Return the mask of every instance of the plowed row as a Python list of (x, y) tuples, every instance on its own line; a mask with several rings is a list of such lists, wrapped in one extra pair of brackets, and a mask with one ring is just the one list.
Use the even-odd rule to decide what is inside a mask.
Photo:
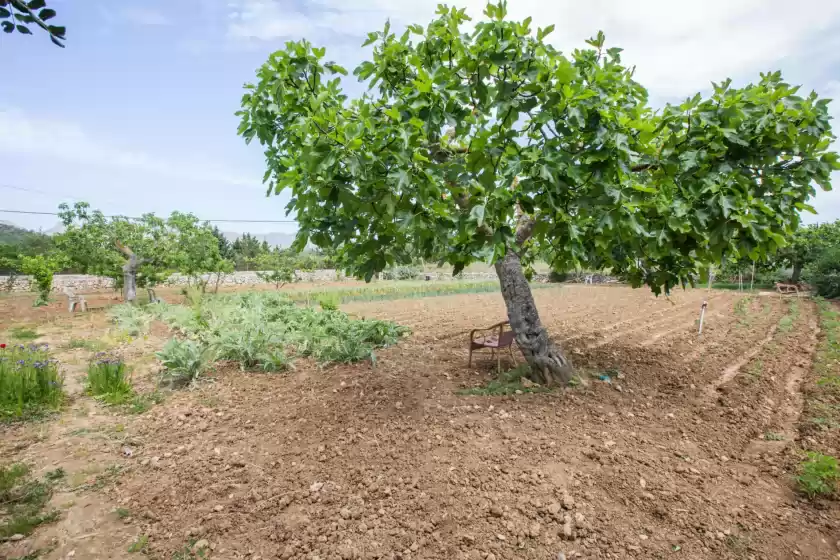
[[(119, 459), (126, 469), (118, 485), (106, 490), (108, 500), (137, 514), (138, 530), (149, 537), (148, 555), (166, 559), (202, 540), (209, 544), (211, 558), (288, 559), (300, 560), (427, 559), (497, 560), (575, 558), (597, 559), (708, 558), (745, 559), (834, 558), (840, 526), (836, 504), (817, 508), (796, 496), (791, 479), (799, 456), (800, 385), (809, 371), (817, 338), (815, 309), (811, 301), (694, 290), (657, 298), (646, 291), (619, 287), (565, 286), (534, 291), (542, 321), (582, 374), (583, 383), (573, 388), (505, 397), (461, 395), (460, 389), (482, 385), (494, 376), (496, 363), (487, 352), (467, 367), (468, 331), (504, 320), (505, 306), (498, 293), (343, 305), (354, 315), (394, 320), (412, 328), (413, 334), (398, 345), (378, 353), (376, 363), (321, 368), (300, 359), (293, 374), (282, 376), (223, 370), (195, 390), (177, 393), (146, 415), (126, 422), (126, 437), (140, 442), (133, 457)], [(708, 302), (702, 337), (696, 331), (702, 301)]]

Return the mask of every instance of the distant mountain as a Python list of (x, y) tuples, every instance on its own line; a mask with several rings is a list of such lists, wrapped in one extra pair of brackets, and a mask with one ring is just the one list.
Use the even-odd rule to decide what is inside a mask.
[(0, 243), (12, 243), (12, 244), (20, 242), (23, 238), (32, 233), (30, 231), (5, 221), (0, 221)]

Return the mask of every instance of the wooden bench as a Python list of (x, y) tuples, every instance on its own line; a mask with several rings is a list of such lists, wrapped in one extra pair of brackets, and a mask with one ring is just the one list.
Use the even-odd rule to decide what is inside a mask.
[(496, 355), (498, 369), (501, 370), (500, 359), (501, 353), (501, 349), (507, 348), (515, 366), (517, 362), (512, 350), (512, 345), (515, 341), (515, 335), (512, 330), (505, 331), (504, 326), (509, 325), (509, 321), (504, 321), (486, 328), (473, 329), (470, 333), (469, 356), (468, 367), (471, 367), (472, 356), (473, 350), (487, 349), (491, 349), (491, 356)]
[(777, 291), (780, 295), (791, 294), (795, 293), (798, 297), (799, 293), (799, 286), (796, 284), (781, 283), (777, 282), (775, 285)]
[(73, 313), (77, 306), (83, 311), (87, 311), (88, 309), (87, 302), (84, 296), (78, 295), (72, 289), (68, 287), (64, 287), (62, 291), (68, 299), (68, 311)]

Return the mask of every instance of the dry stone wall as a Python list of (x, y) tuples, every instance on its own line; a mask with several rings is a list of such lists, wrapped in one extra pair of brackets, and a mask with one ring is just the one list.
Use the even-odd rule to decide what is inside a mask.
[[(87, 275), (55, 275), (53, 285), (53, 292), (61, 293), (64, 288), (68, 287), (79, 293), (83, 293), (113, 289), (115, 283), (110, 278)], [(221, 286), (244, 286), (266, 284), (254, 271), (239, 271), (234, 273), (223, 276), (220, 282)], [(334, 270), (318, 270), (309, 272), (296, 272), (300, 282), (337, 282), (347, 280), (344, 275)], [(0, 276), (0, 291), (23, 292), (30, 291), (30, 277), (21, 275), (11, 278), (7, 276)], [(453, 280), (451, 273), (443, 272), (418, 273), (416, 280), (442, 281)], [(463, 273), (458, 279), (475, 281), (482, 280), (496, 280), (496, 275), (491, 272), (479, 272), (475, 273)], [(180, 286), (187, 285), (189, 278), (179, 274), (174, 274), (163, 284), (167, 286)], [(208, 280), (211, 285), (215, 285), (216, 279), (216, 274), (204, 275), (203, 279)], [(540, 282), (547, 281), (547, 275), (538, 275), (533, 281)]]

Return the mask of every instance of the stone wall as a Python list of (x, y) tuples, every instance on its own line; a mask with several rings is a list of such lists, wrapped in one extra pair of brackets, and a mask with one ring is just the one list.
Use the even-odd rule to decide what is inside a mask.
[[(89, 275), (55, 275), (53, 283), (53, 292), (61, 293), (64, 288), (68, 287), (79, 293), (85, 293), (113, 289), (113, 279)], [(258, 277), (256, 271), (239, 271), (223, 276), (220, 285), (225, 286), (244, 286), (266, 284), (263, 280)], [(318, 270), (310, 272), (296, 272), (301, 282), (334, 282), (348, 280), (345, 276), (333, 270)], [(10, 285), (8, 276), (0, 276), (0, 291), (25, 292), (30, 290), (30, 278), (26, 276), (16, 276)], [(450, 272), (429, 272), (417, 274), (416, 280), (423, 280), (427, 278), (431, 281), (450, 281), (454, 280)], [(475, 281), (484, 280), (496, 280), (496, 275), (491, 272), (478, 272), (474, 273), (463, 273), (459, 279)], [(182, 286), (188, 284), (188, 277), (178, 274), (174, 274), (163, 285), (168, 286)], [(211, 285), (215, 285), (216, 279), (216, 274), (204, 275), (203, 279), (208, 280)], [(534, 278), (534, 282), (547, 282), (547, 275), (539, 274)]]

